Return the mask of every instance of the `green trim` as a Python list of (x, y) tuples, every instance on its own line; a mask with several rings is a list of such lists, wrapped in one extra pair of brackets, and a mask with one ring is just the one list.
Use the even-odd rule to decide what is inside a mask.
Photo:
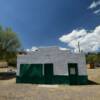
[(88, 76), (79, 76), (77, 77), (78, 83), (78, 84), (83, 85), (88, 84)]
[(40, 84), (44, 83), (44, 77), (16, 77), (16, 83), (27, 83)]
[[(45, 77), (44, 76), (40, 77), (18, 77), (17, 75), (16, 79), (16, 83), (26, 83), (39, 84), (70, 84), (70, 81), (69, 76), (53, 75), (55, 76), (52, 76), (51, 82), (50, 83), (46, 82)], [(85, 74), (84, 76), (82, 75), (80, 76), (78, 76), (77, 80), (77, 84), (88, 84), (88, 78)]]
[(67, 76), (66, 76), (57, 75), (53, 76), (53, 84), (69, 84), (69, 77)]

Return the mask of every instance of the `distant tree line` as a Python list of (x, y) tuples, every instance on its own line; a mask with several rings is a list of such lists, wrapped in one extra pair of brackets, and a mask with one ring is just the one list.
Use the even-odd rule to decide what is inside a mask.
[(90, 53), (86, 54), (86, 62), (89, 63), (96, 64), (100, 64), (100, 52), (98, 53)]
[(13, 31), (11, 28), (5, 28), (5, 29), (1, 27), (3, 26), (0, 26), (0, 61), (3, 61), (1, 60), (9, 62), (7, 63), (15, 66), (16, 64), (16, 58), (18, 50), (21, 46), (19, 39), (16, 33), (14, 32)]

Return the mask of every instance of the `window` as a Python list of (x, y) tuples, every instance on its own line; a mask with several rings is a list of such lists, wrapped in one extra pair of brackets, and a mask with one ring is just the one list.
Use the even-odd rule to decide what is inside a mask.
[(75, 73), (75, 68), (70, 68), (70, 74), (75, 75), (76, 71)]

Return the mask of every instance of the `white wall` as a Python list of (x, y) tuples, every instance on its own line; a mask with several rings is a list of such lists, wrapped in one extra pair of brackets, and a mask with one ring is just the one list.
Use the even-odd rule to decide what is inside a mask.
[(68, 75), (68, 63), (78, 63), (78, 69), (79, 75), (87, 75), (86, 67), (85, 56), (82, 54), (80, 54), (70, 53), (66, 51), (62, 51), (57, 48), (56, 48), (52, 47), (54, 48), (48, 48), (50, 49), (46, 48), (42, 49), (44, 48), (42, 48), (35, 52), (25, 55), (19, 55), (17, 61), (17, 75), (21, 74), (19, 73), (20, 71), (19, 72), (20, 66), (20, 64), (35, 64), (42, 63), (40, 64), (49, 63), (53, 63), (54, 65), (54, 75)]

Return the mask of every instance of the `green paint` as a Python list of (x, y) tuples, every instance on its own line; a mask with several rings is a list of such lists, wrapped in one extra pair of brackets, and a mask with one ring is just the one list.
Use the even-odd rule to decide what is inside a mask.
[(34, 76), (38, 77), (41, 77), (42, 75), (42, 64), (21, 64), (20, 67), (20, 77), (34, 77), (32, 76), (36, 77)]
[(60, 75), (54, 75), (53, 78), (53, 82), (51, 83), (56, 84), (69, 84), (69, 77), (68, 76)]
[(53, 76), (53, 64), (44, 64), (44, 71), (45, 83), (48, 84), (52, 84), (53, 80), (52, 78)]
[[(53, 75), (53, 64), (44, 64), (44, 76), (43, 73), (43, 65), (41, 64), (21, 64), (20, 71), (20, 76), (17, 76), (16, 79), (16, 83), (25, 83), (40, 84), (75, 84), (73, 85), (78, 84), (86, 84), (88, 83), (88, 79), (87, 76), (83, 75), (80, 75), (79, 77), (78, 73), (77, 64), (69, 64), (68, 66), (69, 76), (59, 75)], [(71, 72), (70, 68), (75, 68), (75, 73), (74, 76)]]
[[(58, 75), (54, 75), (52, 78), (52, 82), (48, 83), (46, 81), (44, 76), (40, 77), (18, 77), (17, 75), (16, 79), (16, 83), (26, 83), (39, 84), (70, 84), (69, 76)], [(88, 77), (84, 75), (80, 75), (82, 76), (78, 76), (77, 81), (79, 85), (81, 84), (85, 85), (83, 84), (88, 84)]]
[(88, 76), (83, 75), (85, 76), (80, 75), (82, 76), (78, 76), (77, 81), (78, 79), (78, 84), (83, 85), (88, 84)]
[(17, 77), (16, 79), (16, 83), (28, 83), (39, 84), (42, 83), (40, 84), (44, 83), (44, 81), (43, 77)]
[(31, 69), (31, 77), (35, 76), (34, 77), (36, 76), (37, 77), (42, 77), (43, 73), (42, 65), (43, 66), (42, 64), (32, 64), (31, 67), (30, 71)]
[(70, 85), (73, 85), (78, 84), (78, 70), (77, 63), (68, 63), (68, 66), (69, 78)]
[(20, 77), (22, 77), (26, 75), (28, 70), (31, 66), (32, 65), (26, 64), (21, 64), (20, 67)]

